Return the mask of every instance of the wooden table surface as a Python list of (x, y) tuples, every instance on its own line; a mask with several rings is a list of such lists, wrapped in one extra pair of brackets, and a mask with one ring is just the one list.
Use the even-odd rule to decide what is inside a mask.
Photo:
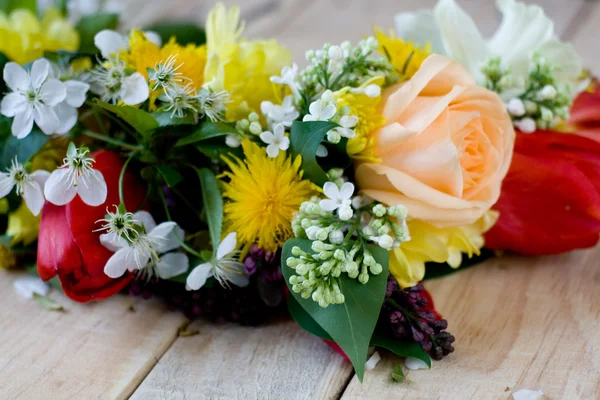
[[(534, 258), (506, 257), (427, 283), (440, 312), (450, 321), (450, 331), (457, 337), (456, 352), (430, 370), (408, 371), (406, 383), (392, 383), (390, 370), (402, 360), (386, 352), (375, 370), (367, 371), (362, 386), (353, 374), (351, 366), (322, 342), (288, 321), (257, 328), (195, 322), (186, 329), (198, 329), (199, 335), (178, 338), (177, 331), (189, 322), (179, 314), (168, 312), (160, 302), (117, 296), (101, 303), (82, 305), (73, 303), (54, 291), (53, 297), (67, 308), (65, 313), (44, 311), (36, 302), (16, 297), (11, 283), (20, 274), (0, 272), (0, 399), (258, 399), (508, 399), (518, 389), (542, 390), (546, 399), (600, 399), (600, 247), (552, 257)], [(319, 47), (325, 42), (355, 41), (369, 33), (373, 24), (390, 29), (394, 12), (433, 6), (436, 0), (311, 0), (238, 1), (247, 20), (247, 37), (274, 37), (291, 48), (300, 62), (306, 49)], [(600, 74), (600, 54), (597, 40), (600, 32), (600, 2), (588, 0), (537, 0), (555, 20), (558, 33), (575, 44), (589, 68)], [(127, 25), (143, 25), (161, 18), (191, 18), (202, 21), (213, 2), (194, 0), (151, 0), (140, 9), (126, 1)], [(492, 0), (458, 0), (477, 20), (485, 33), (493, 32), (500, 19)]]

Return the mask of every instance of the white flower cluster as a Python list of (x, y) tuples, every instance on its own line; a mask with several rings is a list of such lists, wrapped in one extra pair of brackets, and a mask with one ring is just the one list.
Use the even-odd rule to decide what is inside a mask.
[(89, 154), (89, 149), (85, 148), (78, 149), (71, 142), (62, 166), (50, 173), (46, 171), (40, 170), (29, 173), (24, 165), (15, 158), (6, 172), (0, 172), (0, 198), (6, 197), (15, 187), (17, 195), (22, 196), (31, 213), (38, 216), (46, 200), (55, 205), (64, 205), (70, 203), (78, 194), (83, 202), (91, 206), (97, 206), (102, 204), (106, 201), (107, 193), (107, 187), (103, 174), (93, 168), (94, 159)]
[(352, 198), (354, 187), (352, 183), (343, 183), (340, 188), (334, 182), (328, 182), (323, 186), (327, 199), (314, 198), (302, 204), (299, 213), (295, 215), (292, 224), (295, 236), (313, 241), (311, 246), (312, 254), (297, 247), (292, 250), (292, 256), (286, 260), (286, 265), (296, 270), (296, 274), (290, 278), (293, 292), (300, 293), (303, 298), (310, 297), (322, 307), (326, 307), (330, 304), (339, 304), (344, 302), (344, 298), (339, 289), (339, 278), (343, 272), (352, 279), (358, 279), (363, 285), (369, 281), (369, 274), (376, 275), (382, 273), (382, 267), (375, 259), (366, 244), (373, 243), (387, 250), (399, 246), (402, 242), (410, 239), (405, 221), (407, 214), (403, 206), (384, 207), (380, 204), (364, 204), (365, 199), (359, 196)]
[(303, 121), (327, 121), (336, 122), (339, 126), (329, 131), (326, 136), (329, 143), (335, 144), (339, 143), (342, 138), (352, 138), (356, 135), (354, 129), (358, 122), (358, 117), (350, 115), (351, 110), (347, 107), (341, 107), (338, 111), (338, 105), (331, 91), (327, 89), (321, 96), (321, 98), (311, 103), (309, 107), (309, 113), (303, 117)]

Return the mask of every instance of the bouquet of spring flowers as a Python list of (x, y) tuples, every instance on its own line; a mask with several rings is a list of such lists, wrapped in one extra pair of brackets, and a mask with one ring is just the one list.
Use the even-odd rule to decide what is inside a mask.
[[(556, 39), (552, 23), (540, 8), (511, 0), (498, 0), (504, 19), (496, 35), (485, 41), (468, 15), (452, 0), (441, 0), (434, 10), (396, 15), (396, 33), (379, 30), (355, 45), (346, 42), (307, 52), (303, 70), (293, 63), (290, 52), (273, 40), (245, 40), (238, 9), (217, 4), (208, 17), (204, 29), (171, 25), (117, 32), (117, 15), (102, 13), (86, 15), (73, 27), (63, 8), (49, 9), (38, 19), (35, 8), (8, 9), (0, 14), (0, 66), (3, 72), (0, 126), (0, 230), (0, 265), (6, 269), (31, 265), (42, 280), (54, 283), (76, 302), (99, 301), (127, 289), (132, 295), (158, 295), (190, 316), (256, 325), (287, 311), (302, 328), (323, 339), (349, 359), (362, 380), (370, 346), (384, 348), (427, 367), (454, 351), (454, 339), (421, 282), (429, 276), (441, 275), (502, 249), (528, 254), (547, 254), (596, 245), (600, 231), (600, 102), (594, 80), (586, 76), (572, 47)], [(44, 300), (49, 288), (37, 278), (15, 281), (19, 294)]]

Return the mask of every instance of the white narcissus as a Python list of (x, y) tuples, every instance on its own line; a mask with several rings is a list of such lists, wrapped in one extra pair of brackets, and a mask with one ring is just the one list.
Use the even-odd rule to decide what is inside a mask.
[(188, 257), (182, 252), (172, 252), (180, 247), (180, 240), (183, 240), (184, 232), (175, 222), (169, 221), (157, 225), (151, 215), (144, 210), (133, 214), (133, 219), (141, 224), (144, 230), (135, 235), (130, 242), (124, 238), (114, 241), (110, 234), (102, 234), (99, 239), (103, 245), (110, 250), (115, 252), (107, 262), (104, 269), (106, 275), (115, 279), (120, 277), (128, 270), (132, 272), (136, 270), (144, 272), (151, 276), (155, 274), (162, 279), (168, 279), (186, 272), (189, 267)]
[(34, 121), (43, 132), (48, 135), (57, 133), (60, 127), (60, 120), (53, 108), (66, 99), (67, 91), (65, 84), (56, 79), (50, 78), (50, 63), (44, 59), (38, 59), (33, 64), (29, 72), (16, 63), (10, 62), (5, 65), (3, 73), (3, 78), (11, 92), (4, 97), (0, 106), (0, 112), (7, 117), (14, 117), (11, 130), (13, 135), (20, 139), (24, 138), (32, 131)]
[(72, 201), (78, 194), (83, 202), (91, 206), (98, 206), (102, 204), (106, 201), (107, 193), (107, 187), (103, 174), (93, 168), (94, 159), (89, 156), (89, 149), (85, 148), (77, 149), (73, 143), (70, 143), (65, 160), (63, 165), (52, 172), (45, 185), (44, 192), (46, 199), (50, 202), (56, 205), (65, 205)]
[(44, 195), (43, 193), (45, 184), (50, 174), (49, 172), (42, 170), (38, 170), (31, 173), (27, 173), (23, 165), (21, 165), (16, 158), (11, 162), (11, 166), (7, 172), (0, 172), (0, 198), (7, 196), (15, 186), (17, 194), (23, 198), (27, 206), (33, 215), (37, 216), (41, 211), (44, 204)]
[(212, 276), (224, 287), (228, 287), (229, 282), (239, 287), (246, 287), (249, 283), (249, 279), (245, 271), (242, 263), (232, 257), (237, 246), (236, 231), (228, 234), (218, 246), (216, 254), (211, 261), (201, 264), (194, 268), (188, 277), (186, 283), (187, 290), (197, 290), (204, 286), (208, 278)]
[(417, 12), (401, 13), (395, 16), (396, 31), (399, 36), (422, 46), (431, 43), (433, 51), (447, 56), (459, 62), (471, 72), (480, 83), (485, 79), (480, 69), (493, 57), (500, 57), (503, 67), (510, 70), (512, 80), (516, 83), (526, 80), (534, 53), (538, 53), (549, 63), (558, 68), (556, 76), (560, 83), (575, 90), (577, 79), (580, 75), (582, 62), (572, 46), (558, 40), (553, 23), (539, 6), (526, 4), (515, 0), (497, 0), (497, 5), (504, 17), (499, 28), (491, 38), (487, 40), (481, 34), (472, 18), (453, 0), (440, 0), (433, 11), (422, 10)]

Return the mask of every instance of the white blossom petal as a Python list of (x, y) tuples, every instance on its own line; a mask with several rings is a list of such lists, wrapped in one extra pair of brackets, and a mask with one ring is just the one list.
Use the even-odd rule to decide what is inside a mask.
[(328, 104), (322, 111), (320, 118), (323, 120), (328, 120), (330, 119), (336, 114), (337, 110), (336, 106), (332, 104)]
[(26, 277), (16, 279), (13, 283), (14, 288), (17, 294), (27, 299), (32, 299), (35, 293), (40, 296), (47, 296), (51, 288), (38, 277), (30, 276)]
[(132, 247), (125, 247), (120, 249), (110, 257), (106, 264), (104, 268), (104, 273), (109, 277), (115, 279), (120, 277), (129, 269), (133, 269), (136, 265), (136, 249)]
[(197, 290), (201, 288), (206, 282), (209, 276), (212, 276), (212, 266), (209, 262), (196, 266), (188, 276), (186, 282), (186, 288), (189, 290)]
[(104, 177), (100, 171), (92, 169), (85, 173), (79, 180), (77, 187), (77, 192), (84, 203), (91, 206), (98, 206), (104, 203), (107, 197), (107, 186)]
[(273, 144), (269, 144), (266, 149), (267, 154), (270, 158), (274, 158), (278, 156), (280, 150), (279, 145), (272, 143)]
[(38, 183), (38, 184), (42, 190), (43, 191), (45, 184), (48, 179), (50, 175), (50, 172), (43, 170), (37, 170), (30, 174), (29, 173), (29, 177)]
[(95, 46), (99, 49), (101, 53), (104, 58), (110, 58), (116, 55), (122, 51), (126, 51), (129, 47), (127, 38), (117, 32), (113, 30), (102, 30), (96, 34), (94, 38), (94, 42)]
[(280, 143), (279, 148), (284, 151), (286, 151), (289, 147), (290, 143), (290, 139), (286, 136), (285, 136), (280, 139)]
[(79, 81), (75, 80), (71, 80), (64, 82), (66, 89), (66, 94), (65, 101), (68, 105), (72, 107), (77, 108), (81, 107), (85, 101), (87, 92), (90, 88), (90, 85), (84, 82)]
[(125, 78), (124, 78), (122, 82), (122, 86), (120, 95), (123, 102), (128, 105), (136, 105), (141, 103), (147, 100), (149, 95), (149, 90), (145, 77), (137, 72)]
[(48, 77), (50, 70), (50, 63), (45, 59), (41, 58), (33, 62), (30, 73), (31, 85), (34, 89), (40, 88), (44, 83)]
[(5, 172), (0, 172), (0, 198), (3, 198), (9, 194), (12, 190), (15, 185), (15, 183), (13, 179), (11, 179), (9, 174)]
[(404, 363), (406, 367), (410, 370), (429, 369), (429, 366), (422, 360), (416, 358), (408, 357), (407, 356)]
[(264, 143), (269, 144), (273, 143), (273, 142), (275, 139), (275, 137), (273, 133), (269, 131), (265, 131), (260, 134), (260, 138)]
[(323, 210), (327, 212), (331, 212), (337, 209), (338, 205), (339, 204), (335, 201), (330, 199), (322, 199), (324, 200), (320, 200), (319, 205)]
[(64, 100), (67, 94), (67, 90), (65, 84), (56, 79), (49, 79), (41, 88), (40, 92), (43, 102), (47, 105), (52, 107), (58, 104)]
[(235, 261), (233, 262), (223, 262), (226, 267), (225, 271), (223, 274), (224, 279), (229, 282), (236, 286), (240, 287), (244, 287), (248, 286), (249, 282), (249, 276), (245, 273), (244, 264)]
[(336, 200), (340, 197), (340, 192), (338, 187), (335, 183), (331, 182), (326, 182), (323, 187), (323, 192), (327, 197), (331, 199)]
[(432, 53), (445, 54), (443, 42), (439, 29), (432, 11), (428, 10), (420, 10), (415, 12), (400, 13), (394, 16), (395, 30), (397, 35), (404, 40), (412, 42), (420, 47), (424, 47), (430, 42)]
[(14, 62), (10, 62), (5, 65), (3, 73), (3, 77), (5, 82), (10, 89), (15, 92), (28, 90), (30, 85), (30, 78), (28, 73), (18, 64)]
[(175, 252), (166, 254), (160, 257), (160, 261), (156, 265), (158, 276), (162, 279), (169, 279), (176, 276), (180, 275), (186, 272), (189, 268), (189, 260), (186, 254), (182, 252)]
[(143, 32), (147, 40), (152, 43), (159, 47), (162, 46), (162, 41), (161, 37), (157, 32), (150, 30), (145, 30)]
[(34, 118), (33, 107), (28, 106), (19, 113), (15, 115), (12, 123), (11, 130), (13, 135), (19, 139), (26, 137), (33, 129)]
[(142, 210), (135, 213), (134, 213), (133, 217), (135, 221), (136, 221), (143, 226), (146, 232), (147, 233), (152, 231), (156, 226), (157, 225), (155, 221), (150, 213)]
[(343, 199), (350, 199), (352, 196), (354, 192), (355, 188), (353, 183), (349, 182), (345, 182), (341, 187), (340, 192), (340, 197)]
[[(176, 240), (176, 238), (171, 236), (173, 232), (175, 235), (179, 235), (182, 232), (177, 232), (174, 230), (178, 227), (176, 223), (172, 221), (168, 221), (159, 224), (153, 229), (149, 233), (148, 231), (148, 236), (156, 243), (155, 250), (159, 253), (165, 252), (173, 248), (173, 244)], [(184, 240), (183, 235), (179, 239)]]
[(164, 253), (181, 247), (181, 241), (183, 241), (185, 237), (185, 233), (184, 233), (183, 229), (176, 225), (169, 235), (164, 240), (160, 240), (156, 249), (160, 253)]
[(43, 207), (45, 201), (43, 192), (41, 187), (34, 179), (25, 183), (23, 190), (23, 198), (27, 206), (33, 215), (37, 216), (41, 211)]
[(46, 135), (50, 135), (56, 133), (60, 126), (60, 122), (57, 115), (51, 107), (47, 105), (41, 104), (36, 104), (33, 110), (33, 115), (35, 122), (38, 126)]
[(231, 232), (222, 240), (217, 249), (216, 257), (218, 261), (222, 259), (226, 256), (231, 253), (236, 249), (237, 245), (237, 232)]
[(58, 205), (64, 205), (72, 201), (77, 193), (77, 188), (73, 186), (70, 175), (70, 172), (68, 168), (59, 168), (52, 172), (46, 183), (44, 190), (44, 194), (47, 200), (53, 204)]
[(27, 107), (29, 107), (26, 96), (20, 93), (16, 92), (11, 92), (6, 95), (2, 100), (0, 107), (0, 112), (4, 115), (8, 117), (13, 117), (19, 113), (23, 112)]
[(78, 113), (77, 109), (69, 105), (64, 101), (53, 108), (60, 122), (60, 125), (56, 132), (57, 134), (62, 135), (66, 134), (74, 127), (77, 122), (78, 118)]
[(101, 234), (99, 239), (101, 244), (106, 248), (113, 252), (116, 252), (122, 248), (129, 246), (127, 240), (119, 236), (114, 233), (108, 234)]

